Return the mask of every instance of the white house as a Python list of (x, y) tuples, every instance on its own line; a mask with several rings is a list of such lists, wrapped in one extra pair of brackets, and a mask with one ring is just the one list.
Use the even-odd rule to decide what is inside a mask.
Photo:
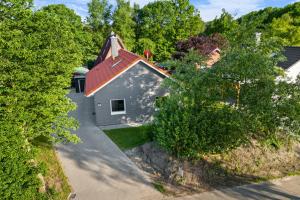
[(290, 47), (285, 47), (283, 54), (287, 59), (286, 61), (279, 63), (279, 66), (283, 68), (286, 72), (287, 78), (291, 80), (291, 81), (295, 81), (298, 75), (300, 75), (300, 46), (296, 47), (297, 46), (288, 46)]

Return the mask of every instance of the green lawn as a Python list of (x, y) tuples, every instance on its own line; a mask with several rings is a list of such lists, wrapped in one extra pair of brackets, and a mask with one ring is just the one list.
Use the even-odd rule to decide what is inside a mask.
[(71, 191), (71, 188), (69, 184), (66, 176), (65, 176), (60, 163), (55, 152), (53, 147), (51, 143), (48, 142), (45, 138), (41, 137), (41, 138), (35, 140), (34, 144), (37, 149), (37, 155), (36, 159), (39, 163), (43, 163), (46, 169), (46, 173), (44, 174), (44, 178), (46, 185), (48, 191), (49, 199), (56, 200), (60, 200), (67, 199), (68, 196)]
[(118, 145), (121, 150), (124, 150), (133, 148), (141, 145), (147, 142), (151, 141), (151, 130), (150, 126), (144, 126), (134, 127), (117, 129), (105, 130), (104, 131), (111, 140)]

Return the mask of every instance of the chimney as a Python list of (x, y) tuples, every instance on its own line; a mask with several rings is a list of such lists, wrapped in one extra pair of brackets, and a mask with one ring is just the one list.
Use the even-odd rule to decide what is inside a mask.
[(114, 32), (112, 32), (111, 35), (111, 54), (113, 59), (116, 59), (114, 58), (118, 57), (118, 49), (119, 51), (118, 46), (118, 40)]
[(261, 41), (261, 37), (262, 33), (258, 32), (255, 33), (256, 40), (256, 44), (259, 45)]

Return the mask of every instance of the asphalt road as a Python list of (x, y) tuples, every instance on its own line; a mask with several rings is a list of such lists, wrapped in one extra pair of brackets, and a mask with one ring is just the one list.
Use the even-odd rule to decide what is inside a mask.
[(282, 179), (279, 179), (268, 182), (257, 184), (253, 184), (241, 186), (225, 189), (220, 190), (216, 190), (179, 198), (174, 198), (174, 200), (233, 200), (240, 200), (238, 199), (245, 200), (287, 200), (291, 199), (296, 200), (300, 200), (300, 176), (292, 176), (290, 177), (286, 177)]

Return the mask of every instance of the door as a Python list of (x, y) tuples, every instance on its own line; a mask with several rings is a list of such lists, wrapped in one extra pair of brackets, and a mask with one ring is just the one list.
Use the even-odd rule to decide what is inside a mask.
[(78, 79), (78, 83), (79, 91), (80, 93), (84, 92), (85, 86), (85, 79)]

